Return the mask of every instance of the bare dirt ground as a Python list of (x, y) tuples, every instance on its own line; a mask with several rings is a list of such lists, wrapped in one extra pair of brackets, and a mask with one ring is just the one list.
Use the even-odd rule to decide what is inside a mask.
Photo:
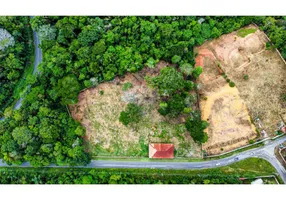
[[(281, 101), (280, 97), (282, 93), (286, 88), (286, 67), (276, 51), (274, 50), (266, 50), (265, 46), (267, 39), (262, 31), (258, 30), (254, 33), (250, 34), (243, 38), (238, 36), (236, 31), (211, 41), (205, 43), (196, 49), (198, 55), (196, 58), (196, 65), (203, 67), (204, 71), (199, 79), (200, 89), (202, 117), (209, 121), (210, 125), (207, 131), (210, 137), (209, 141), (202, 147), (210, 154), (218, 154), (248, 144), (249, 140), (256, 137), (255, 128), (252, 124), (250, 119), (260, 118), (262, 127), (256, 127), (260, 130), (264, 129), (266, 132), (266, 136), (272, 136), (277, 128), (277, 123), (281, 121), (279, 114), (284, 115), (286, 110)], [(236, 87), (230, 88), (227, 82), (221, 75), (224, 71), (227, 77), (236, 84)], [(257, 28), (251, 25), (244, 28)], [(246, 74), (248, 76), (248, 80), (243, 79)]]
[[(159, 114), (157, 111), (159, 104), (159, 97), (156, 91), (148, 87), (144, 79), (145, 75), (153, 76), (159, 74), (160, 69), (168, 64), (161, 61), (155, 69), (145, 68), (139, 72), (134, 74), (129, 73), (123, 77), (117, 77), (114, 81), (103, 83), (94, 88), (88, 89), (80, 93), (78, 103), (69, 107), (74, 119), (78, 120), (86, 129), (86, 135), (85, 140), (87, 144), (87, 150), (97, 156), (126, 156), (135, 157), (148, 156), (148, 143), (164, 142), (173, 143), (176, 150), (176, 157), (201, 157), (201, 146), (195, 143), (187, 131), (184, 125), (184, 117), (182, 116), (175, 120), (171, 120)], [(139, 123), (125, 127), (119, 120), (120, 112), (124, 110), (127, 104), (133, 102), (143, 107), (143, 118)], [(127, 82), (132, 83), (133, 87), (124, 92), (121, 87)]]

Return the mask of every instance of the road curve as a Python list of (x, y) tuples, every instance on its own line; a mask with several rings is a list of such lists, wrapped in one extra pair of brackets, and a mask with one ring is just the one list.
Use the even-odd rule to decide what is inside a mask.
[[(38, 66), (42, 61), (42, 51), (39, 47), (40, 42), (39, 37), (36, 31), (33, 31), (33, 37), (35, 53), (35, 57), (33, 71), (33, 75), (41, 73), (38, 70)], [(13, 110), (19, 110), (22, 105), (23, 98), (20, 98), (16, 103), (13, 108)], [(3, 116), (1, 119), (0, 117), (0, 121), (5, 119)], [(27, 86), (30, 87), (30, 85)], [(32, 16), (31, 18), (33, 18)]]
[[(35, 57), (33, 71), (33, 75), (37, 74), (35, 73), (39, 74), (38, 67), (38, 66), (42, 61), (42, 52), (40, 48), (39, 47), (40, 41), (38, 35), (36, 31), (33, 31), (33, 37), (35, 53)], [(22, 105), (23, 98), (20, 98), (16, 103), (13, 109), (15, 110), (19, 109)], [(30, 87), (30, 85), (27, 86)], [(32, 16), (31, 18), (33, 18)]]
[[(286, 141), (286, 135), (274, 141), (269, 141), (269, 143), (262, 147), (257, 148), (242, 152), (223, 159), (206, 161), (200, 162), (172, 162), (146, 161), (124, 161), (102, 160), (92, 160), (91, 163), (85, 166), (78, 166), (75, 168), (141, 168), (162, 169), (199, 169), (214, 168), (222, 166), (226, 166), (244, 159), (254, 157), (258, 157), (266, 160), (270, 162), (275, 168), (285, 183), (286, 183), (286, 171), (280, 163), (276, 158), (274, 154), (274, 148), (280, 144)], [(32, 167), (27, 161), (18, 167)], [(54, 167), (67, 168), (70, 166), (62, 166), (50, 165), (46, 167)], [(4, 163), (0, 159), (0, 166), (4, 166), (9, 167), (6, 163)]]

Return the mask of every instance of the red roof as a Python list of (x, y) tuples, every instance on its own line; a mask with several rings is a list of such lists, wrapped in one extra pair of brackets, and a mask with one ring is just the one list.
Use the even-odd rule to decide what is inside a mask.
[(156, 143), (153, 143), (149, 144), (149, 158), (174, 158), (174, 145), (172, 144), (166, 144)]

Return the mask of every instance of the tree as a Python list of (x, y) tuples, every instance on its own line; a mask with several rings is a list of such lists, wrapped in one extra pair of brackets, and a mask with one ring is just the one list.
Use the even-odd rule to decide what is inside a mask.
[(202, 72), (203, 71), (202, 67), (198, 66), (193, 70), (192, 76), (193, 74), (193, 77), (197, 79)]
[(56, 28), (49, 25), (43, 25), (39, 27), (38, 32), (39, 37), (41, 41), (46, 40), (54, 40), (56, 37)]
[(142, 116), (142, 108), (139, 106), (133, 103), (129, 103), (127, 106), (126, 110), (121, 112), (120, 114), (119, 121), (125, 125), (126, 126), (130, 123), (137, 123), (141, 120)]
[(192, 74), (193, 72), (193, 66), (192, 65), (188, 63), (184, 63), (184, 64), (180, 66), (180, 69), (184, 75), (188, 75), (187, 76)]
[(33, 136), (33, 132), (28, 128), (23, 126), (21, 127), (17, 127), (12, 131), (12, 135), (16, 142), (20, 145), (24, 146), (30, 142), (31, 142)]
[(77, 102), (77, 97), (80, 90), (80, 85), (77, 79), (74, 75), (69, 75), (65, 77), (59, 80), (58, 79), (57, 89), (56, 87), (57, 95), (61, 98), (61, 102), (63, 105), (72, 104), (73, 104)]
[(180, 62), (181, 58), (181, 56), (178, 56), (176, 55), (172, 57), (172, 63), (178, 64)]
[(195, 142), (203, 143), (207, 142), (208, 138), (207, 132), (206, 134), (204, 131), (204, 129), (207, 128), (208, 124), (206, 121), (202, 120), (201, 121), (201, 116), (199, 112), (193, 112), (192, 116), (187, 119), (185, 124), (187, 129), (190, 133)]
[(171, 96), (178, 91), (182, 90), (184, 87), (184, 79), (182, 73), (177, 71), (175, 68), (171, 67), (166, 67), (162, 69), (161, 68), (160, 75), (152, 78), (147, 77), (146, 79), (149, 84), (154, 87), (159, 89), (159, 94), (163, 96)]

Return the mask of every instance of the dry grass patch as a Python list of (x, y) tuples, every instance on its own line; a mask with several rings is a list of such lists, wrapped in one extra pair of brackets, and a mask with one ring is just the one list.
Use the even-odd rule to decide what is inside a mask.
[[(159, 97), (156, 91), (148, 87), (144, 79), (146, 75), (154, 76), (159, 74), (160, 69), (167, 64), (161, 62), (157, 68), (153, 69), (145, 68), (140, 72), (133, 74), (128, 74), (124, 77), (117, 77), (114, 81), (103, 83), (94, 88), (83, 91), (79, 95), (79, 102), (75, 105), (70, 106), (70, 108), (73, 118), (79, 121), (86, 129), (86, 139), (88, 150), (96, 156), (139, 156), (148, 157), (148, 144), (159, 142), (173, 143), (175, 147), (177, 157), (201, 157), (201, 149), (200, 145), (196, 144), (186, 130), (184, 123), (185, 117), (181, 116), (176, 119), (169, 119), (159, 114), (157, 110), (159, 105)], [(135, 103), (142, 107), (143, 113), (142, 119), (139, 123), (125, 126), (119, 121), (120, 112), (124, 110), (128, 103)], [(131, 83), (132, 87), (122, 90), (125, 83)]]

